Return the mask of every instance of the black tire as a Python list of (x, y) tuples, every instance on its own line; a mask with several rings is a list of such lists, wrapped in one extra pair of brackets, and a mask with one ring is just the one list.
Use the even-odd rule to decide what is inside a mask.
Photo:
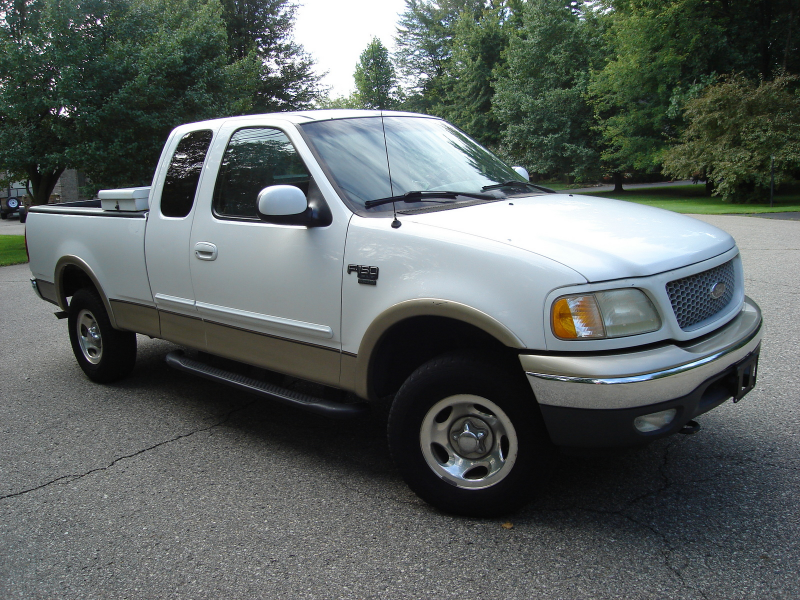
[(23, 207), (21, 207), (19, 211), (19, 222), (22, 224), (26, 223), (27, 215), (27, 211), (28, 210)]
[(91, 380), (101, 383), (109, 383), (126, 377), (134, 368), (136, 357), (136, 333), (117, 330), (112, 327), (103, 302), (94, 290), (82, 289), (74, 294), (69, 306), (68, 322), (71, 345), (77, 361), (83, 371)]
[(7, 201), (7, 205), (9, 209), (11, 209), (12, 212), (18, 210), (18, 209), (20, 205), (19, 201), (15, 198), (9, 198)]
[(5, 212), (0, 212), (0, 219), (5, 220), (8, 218), (8, 214)]
[(458, 353), (443, 356), (425, 363), (408, 378), (396, 395), (391, 408), (388, 426), (389, 445), (394, 461), (410, 488), (425, 501), (446, 512), (475, 517), (493, 517), (515, 511), (529, 502), (536, 491), (544, 486), (552, 468), (554, 452), (537, 404), (521, 373), (476, 355)]

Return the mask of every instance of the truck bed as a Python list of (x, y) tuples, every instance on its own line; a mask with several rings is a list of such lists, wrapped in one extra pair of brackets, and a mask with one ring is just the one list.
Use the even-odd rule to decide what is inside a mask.
[(54, 284), (57, 264), (74, 257), (87, 265), (104, 287), (103, 291), (109, 299), (125, 301), (154, 306), (147, 276), (144, 251), (144, 239), (148, 213), (144, 211), (132, 212), (104, 211), (100, 206), (100, 200), (86, 201), (31, 207), (26, 228), (27, 243), (38, 250), (30, 258), (30, 266), (33, 277)]

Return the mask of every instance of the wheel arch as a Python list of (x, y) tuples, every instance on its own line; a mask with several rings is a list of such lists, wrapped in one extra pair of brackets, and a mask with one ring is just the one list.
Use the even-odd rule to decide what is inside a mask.
[(102, 288), (96, 275), (89, 265), (82, 259), (73, 255), (62, 256), (56, 264), (54, 280), (58, 305), (63, 310), (67, 310), (69, 305), (67, 299), (79, 289), (89, 287), (93, 288), (102, 301), (109, 317), (112, 327), (118, 328), (111, 305)]
[(497, 319), (478, 309), (458, 302), (426, 298), (409, 300), (396, 304), (382, 312), (371, 324), (363, 336), (357, 356), (354, 357), (355, 392), (361, 397), (375, 399), (393, 393), (411, 372), (435, 356), (450, 351), (467, 348), (478, 348), (503, 354), (516, 355), (517, 351), (525, 347), (519, 337)]

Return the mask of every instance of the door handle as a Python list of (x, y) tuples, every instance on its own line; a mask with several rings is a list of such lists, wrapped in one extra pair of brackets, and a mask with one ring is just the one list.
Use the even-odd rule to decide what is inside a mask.
[(217, 258), (218, 252), (216, 245), (208, 242), (197, 242), (194, 247), (195, 256), (200, 260), (211, 261), (215, 260)]

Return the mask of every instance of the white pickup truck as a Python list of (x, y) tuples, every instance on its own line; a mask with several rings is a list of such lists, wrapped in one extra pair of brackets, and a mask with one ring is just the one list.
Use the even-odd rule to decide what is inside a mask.
[[(192, 350), (171, 352), (166, 359), (173, 367), (333, 417), (358, 416), (373, 399), (393, 398), (388, 425), (389, 448), (403, 477), (420, 497), (446, 511), (471, 515), (495, 515), (521, 507), (542, 484), (556, 446), (600, 447), (636, 444), (697, 427), (694, 418), (731, 398), (738, 400), (754, 386), (762, 331), (760, 308), (744, 294), (741, 259), (735, 241), (725, 232), (692, 218), (631, 203), (559, 193), (531, 184), (520, 168), (511, 168), (447, 122), (418, 114), (362, 111), (316, 111), (228, 118), (179, 126), (167, 139), (151, 187), (102, 191), (97, 201), (31, 208), (26, 234), (34, 290), (66, 315), (76, 360), (91, 380), (108, 383), (129, 374), (135, 365), (136, 333), (167, 340)], [(352, 394), (304, 394), (214, 363), (255, 366)]]

